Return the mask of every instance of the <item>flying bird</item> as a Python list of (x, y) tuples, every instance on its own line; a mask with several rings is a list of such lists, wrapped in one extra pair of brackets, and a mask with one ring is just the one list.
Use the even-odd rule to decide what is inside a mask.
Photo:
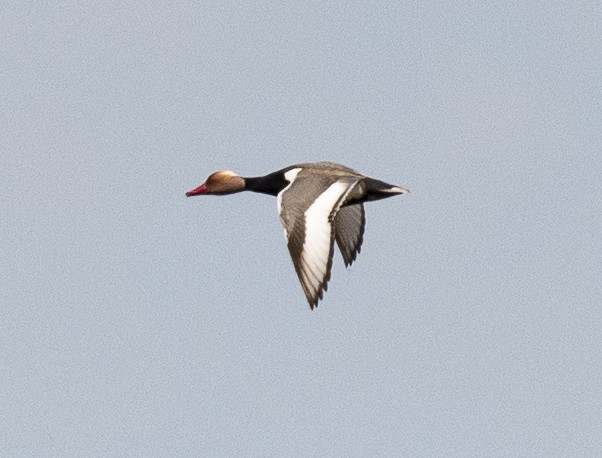
[(264, 176), (256, 177), (242, 177), (229, 170), (216, 172), (210, 175), (204, 183), (189, 192), (185, 196), (208, 195), (225, 195), (245, 191), (249, 191), (277, 196), (277, 207), (295, 270), (311, 309), (315, 308), (325, 292), (330, 279), (335, 240), (340, 249), (345, 265), (350, 266), (356, 258), (361, 248), (365, 226), (364, 202), (378, 200), (409, 192), (406, 188), (392, 185), (379, 180), (367, 177), (346, 166), (330, 162), (317, 162), (292, 165)]

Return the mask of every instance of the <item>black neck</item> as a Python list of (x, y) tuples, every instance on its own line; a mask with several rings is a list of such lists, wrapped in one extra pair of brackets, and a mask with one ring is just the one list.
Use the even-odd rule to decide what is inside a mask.
[(290, 183), (284, 178), (284, 174), (281, 170), (261, 177), (251, 177), (245, 178), (245, 190), (276, 196), (281, 191)]

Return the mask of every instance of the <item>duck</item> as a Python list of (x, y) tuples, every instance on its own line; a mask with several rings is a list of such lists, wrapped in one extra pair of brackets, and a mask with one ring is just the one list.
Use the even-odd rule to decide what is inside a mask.
[(314, 309), (322, 299), (330, 281), (335, 241), (339, 249), (346, 267), (350, 266), (356, 259), (361, 250), (366, 222), (364, 203), (407, 193), (409, 189), (366, 176), (346, 166), (332, 162), (316, 162), (295, 164), (263, 176), (253, 177), (243, 177), (229, 170), (218, 171), (211, 174), (204, 183), (186, 193), (187, 197), (203, 195), (227, 195), (245, 191), (249, 191), (277, 197), (277, 209), (293, 265), (310, 308)]

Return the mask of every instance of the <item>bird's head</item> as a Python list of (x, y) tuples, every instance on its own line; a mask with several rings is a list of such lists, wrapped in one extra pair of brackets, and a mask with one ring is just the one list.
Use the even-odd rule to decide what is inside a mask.
[(205, 182), (196, 188), (186, 193), (187, 197), (204, 194), (211, 195), (225, 195), (243, 191), (245, 188), (245, 179), (233, 172), (228, 170), (216, 172), (210, 175)]

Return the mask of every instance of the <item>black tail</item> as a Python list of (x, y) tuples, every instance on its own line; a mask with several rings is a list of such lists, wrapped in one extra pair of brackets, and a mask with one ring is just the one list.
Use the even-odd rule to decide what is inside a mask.
[(371, 178), (364, 178), (365, 192), (364, 201), (369, 201), (382, 199), (396, 195), (400, 194), (404, 194), (409, 192), (409, 190), (405, 188), (389, 184), (385, 182)]

